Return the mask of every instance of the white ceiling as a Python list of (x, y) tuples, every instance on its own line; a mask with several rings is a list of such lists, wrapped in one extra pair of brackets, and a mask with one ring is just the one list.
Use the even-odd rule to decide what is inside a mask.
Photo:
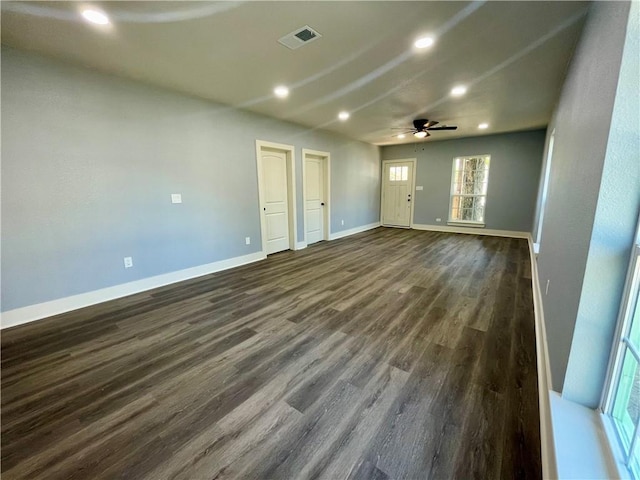
[[(370, 143), (382, 145), (415, 141), (410, 134), (406, 140), (395, 139), (393, 127), (409, 127), (414, 118), (428, 118), (459, 126), (459, 130), (435, 132), (425, 141), (543, 127), (547, 124), (560, 91), (565, 71), (583, 24), (588, 2), (446, 2), (395, 2), (93, 2), (113, 19), (111, 28), (98, 28), (83, 21), (77, 12), (88, 3), (64, 2), (2, 2), (2, 44), (35, 51), (107, 72), (224, 103), (313, 128), (328, 129)], [(316, 29), (323, 37), (294, 51), (277, 43), (278, 38), (306, 24)], [(429, 50), (415, 51), (413, 41), (422, 34), (434, 35), (436, 42)], [(292, 89), (286, 101), (274, 97), (273, 88), (281, 83)], [(468, 93), (462, 98), (452, 98), (448, 93), (455, 84), (468, 85)], [(347, 123), (336, 120), (340, 109), (352, 112)], [(476, 126), (485, 121), (491, 126), (480, 132)]]

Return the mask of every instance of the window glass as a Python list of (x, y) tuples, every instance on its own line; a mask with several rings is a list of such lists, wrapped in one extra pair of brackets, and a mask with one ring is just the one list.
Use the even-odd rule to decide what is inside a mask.
[(390, 166), (389, 169), (389, 181), (408, 181), (408, 166)]
[(629, 269), (629, 275), (620, 311), (621, 333), (617, 340), (617, 350), (614, 365), (612, 369), (613, 378), (611, 380), (610, 395), (605, 412), (611, 417), (622, 448), (625, 454), (627, 466), (635, 479), (640, 479), (639, 423), (640, 417), (640, 280), (640, 244), (636, 244)]
[(484, 223), (486, 200), (489, 173), (490, 155), (461, 157), (453, 159), (453, 165), (450, 208), (450, 221), (457, 222)]

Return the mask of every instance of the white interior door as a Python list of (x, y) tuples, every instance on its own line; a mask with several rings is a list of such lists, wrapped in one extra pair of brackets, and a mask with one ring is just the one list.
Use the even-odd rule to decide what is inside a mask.
[(317, 157), (307, 156), (305, 159), (305, 195), (306, 199), (305, 204), (305, 238), (308, 245), (323, 240), (324, 236), (324, 184), (323, 160)]
[(382, 224), (390, 226), (410, 227), (411, 223), (411, 219), (413, 198), (413, 175), (414, 163), (410, 161), (405, 162), (400, 161), (396, 162), (385, 162), (383, 186), (382, 213)]
[(266, 253), (270, 254), (289, 249), (289, 231), (287, 177), (287, 161), (285, 152), (268, 151), (262, 150), (262, 163), (264, 198), (263, 214), (266, 227)]

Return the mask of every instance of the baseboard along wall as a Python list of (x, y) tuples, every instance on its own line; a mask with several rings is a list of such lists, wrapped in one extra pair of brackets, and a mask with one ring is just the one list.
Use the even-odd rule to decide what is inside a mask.
[(410, 228), (418, 230), (433, 231), (451, 233), (471, 234), (515, 238), (521, 238), (528, 239), (531, 233), (522, 231), (499, 230), (473, 227), (452, 226), (444, 225), (416, 224), (412, 224)]
[[(24, 324), (112, 300), (217, 272), (266, 259), (265, 253), (261, 251), (250, 254), (155, 276), (105, 288), (15, 309), (0, 313), (0, 328), (4, 329)], [(380, 226), (379, 222), (338, 232), (330, 236), (330, 240), (333, 240), (369, 230)], [(304, 241), (296, 242), (295, 249), (300, 250), (306, 248), (308, 244)]]
[(380, 226), (380, 222), (377, 222), (369, 224), (337, 232), (331, 234), (329, 238), (331, 240), (335, 240), (341, 238), (359, 233), (376, 228)]
[(261, 251), (253, 253), (181, 270), (92, 291), (7, 311), (0, 314), (0, 324), (2, 329), (12, 327), (97, 304), (194, 278), (258, 261), (266, 258), (265, 254)]
[(551, 388), (552, 382), (544, 315), (540, 285), (537, 267), (536, 255), (532, 235), (527, 234), (531, 266), (531, 274), (535, 327), (539, 406), (540, 423), (541, 455), (543, 478), (558, 478), (558, 472), (551, 411)]

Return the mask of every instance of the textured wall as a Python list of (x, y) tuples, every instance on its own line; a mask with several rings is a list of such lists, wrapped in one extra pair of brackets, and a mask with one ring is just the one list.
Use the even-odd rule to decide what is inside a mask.
[[(555, 141), (547, 201), (545, 209), (538, 265), (539, 276), (542, 290), (549, 353), (554, 390), (562, 391), (578, 311), (596, 211), (622, 53), (629, 5), (625, 2), (595, 2), (592, 6), (579, 44), (571, 64), (549, 132), (555, 128)], [(548, 294), (544, 294), (548, 280), (549, 284)]]
[[(258, 251), (261, 246), (255, 151), (255, 139), (296, 145), (298, 240), (303, 240), (302, 177), (301, 148), (329, 151), (332, 159), (332, 233), (379, 220), (379, 148), (325, 132), (311, 132), (301, 127), (80, 68), (2, 47), (2, 311), (77, 294)], [(171, 205), (170, 193), (182, 193), (183, 204)], [(133, 256), (135, 268), (123, 269), (124, 256)], [(251, 236), (251, 245), (245, 246), (244, 237)]]
[[(564, 397), (593, 408), (599, 405), (615, 329), (640, 208), (640, 48), (640, 2), (634, 2), (631, 6), (609, 135), (582, 290), (563, 391)], [(621, 8), (607, 14), (623, 25), (626, 12)]]
[(436, 225), (436, 218), (442, 218), (442, 225), (446, 225), (450, 199), (450, 190), (453, 158), (477, 154), (491, 154), (491, 159), (485, 218), (486, 228), (491, 229), (518, 231), (530, 231), (533, 220), (545, 137), (545, 130), (530, 131), (474, 137), (459, 139), (382, 147), (382, 160), (417, 158), (416, 186), (423, 186), (424, 190), (415, 192), (414, 223)]

